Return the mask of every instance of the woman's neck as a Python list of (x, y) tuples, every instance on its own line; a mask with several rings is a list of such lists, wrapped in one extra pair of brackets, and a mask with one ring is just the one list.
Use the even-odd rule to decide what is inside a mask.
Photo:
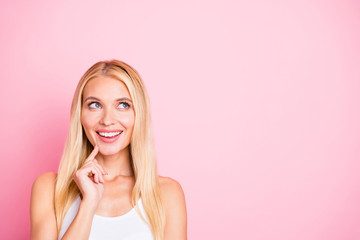
[(96, 159), (100, 165), (104, 168), (108, 175), (104, 175), (103, 177), (110, 179), (112, 179), (119, 176), (134, 176), (133, 168), (132, 168), (129, 148), (125, 148), (117, 154), (113, 155), (102, 155), (100, 152), (96, 157)]

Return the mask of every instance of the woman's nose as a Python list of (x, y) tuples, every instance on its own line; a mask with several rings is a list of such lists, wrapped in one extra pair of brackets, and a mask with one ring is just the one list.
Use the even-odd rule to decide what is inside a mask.
[(115, 121), (114, 114), (112, 110), (104, 109), (102, 117), (100, 123), (104, 125), (111, 125), (115, 123)]

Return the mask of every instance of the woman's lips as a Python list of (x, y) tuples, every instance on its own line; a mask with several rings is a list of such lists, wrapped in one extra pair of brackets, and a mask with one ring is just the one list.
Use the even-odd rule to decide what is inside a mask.
[(115, 136), (111, 137), (107, 137), (101, 136), (97, 131), (97, 134), (101, 141), (105, 142), (106, 143), (112, 143), (116, 141), (121, 135), (123, 132), (122, 130), (121, 133)]

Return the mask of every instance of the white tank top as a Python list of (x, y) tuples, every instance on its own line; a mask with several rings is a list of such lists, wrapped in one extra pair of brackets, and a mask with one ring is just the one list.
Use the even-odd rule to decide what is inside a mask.
[[(123, 215), (115, 217), (106, 217), (100, 216), (95, 214), (93, 219), (90, 233), (89, 240), (153, 240), (150, 225), (149, 225), (143, 221), (134, 208), (131, 209), (131, 210)], [(74, 219), (77, 214), (81, 201), (82, 200), (79, 195), (69, 209), (64, 218), (58, 240), (60, 240), (63, 236)], [(148, 220), (146, 215), (140, 197), (138, 204), (140, 209), (147, 222)]]

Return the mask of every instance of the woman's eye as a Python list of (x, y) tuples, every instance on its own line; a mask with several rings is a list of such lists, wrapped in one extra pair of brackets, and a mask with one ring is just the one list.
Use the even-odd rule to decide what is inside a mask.
[(123, 108), (128, 108), (131, 106), (127, 103), (125, 102), (121, 102), (120, 101), (119, 106), (122, 105), (125, 107)]
[(95, 108), (100, 107), (100, 104), (97, 102), (93, 102), (88, 105), (90, 108)]

